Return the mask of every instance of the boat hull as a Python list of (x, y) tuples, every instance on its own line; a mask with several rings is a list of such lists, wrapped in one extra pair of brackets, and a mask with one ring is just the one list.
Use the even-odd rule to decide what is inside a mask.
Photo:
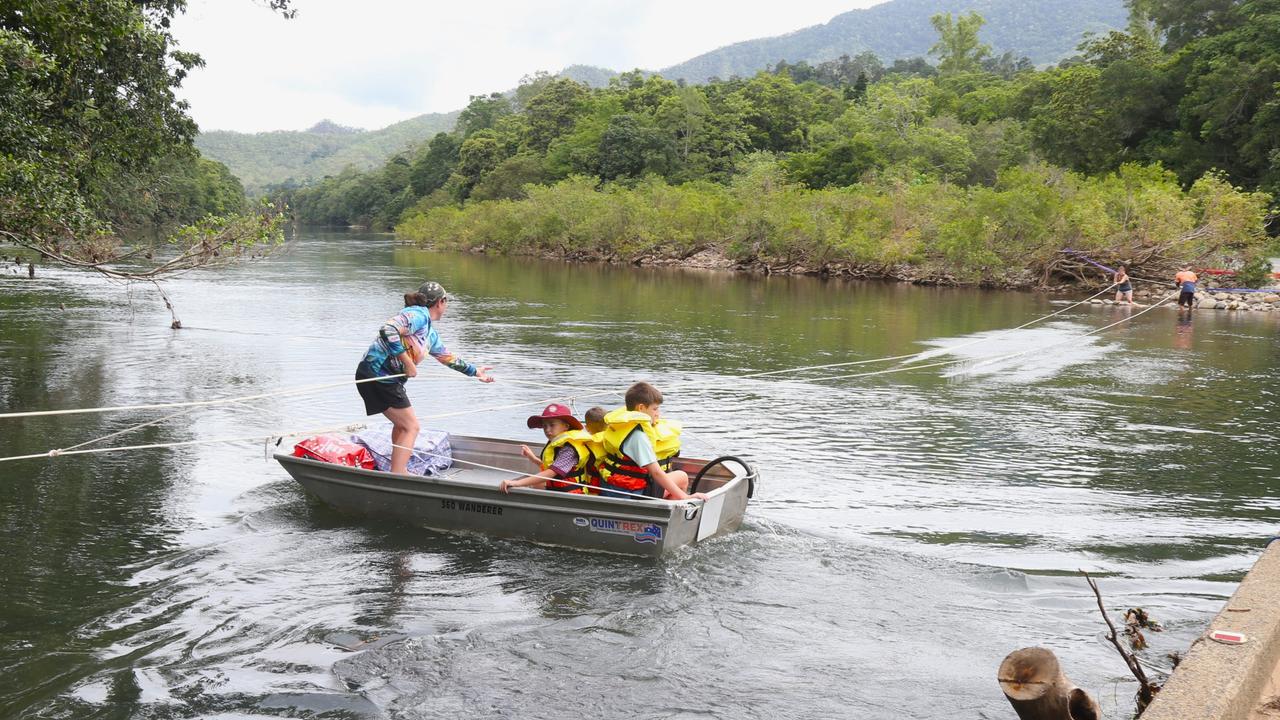
[[(370, 517), (393, 518), (438, 531), (468, 533), (599, 552), (652, 557), (735, 530), (741, 523), (755, 479), (750, 467), (735, 472), (718, 465), (706, 474), (700, 489), (709, 490), (709, 501), (634, 500), (520, 488), (505, 494), (498, 489), (498, 481), (511, 475), (496, 469), (469, 468), (465, 462), (455, 462), (455, 469), (441, 478), (399, 475), (332, 464), (280, 453), (274, 457), (310, 493), (335, 509)], [(519, 455), (519, 442), (453, 435), (454, 459), (527, 473), (527, 464)], [(683, 459), (678, 463), (693, 476), (705, 462)]]

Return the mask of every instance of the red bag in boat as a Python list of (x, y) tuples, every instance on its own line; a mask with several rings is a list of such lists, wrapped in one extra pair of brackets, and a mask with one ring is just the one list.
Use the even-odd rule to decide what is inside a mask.
[(329, 434), (320, 435), (305, 439), (295, 445), (293, 455), (300, 457), (342, 465), (367, 469), (375, 469), (376, 465), (373, 457), (367, 448), (351, 441), (348, 436)]

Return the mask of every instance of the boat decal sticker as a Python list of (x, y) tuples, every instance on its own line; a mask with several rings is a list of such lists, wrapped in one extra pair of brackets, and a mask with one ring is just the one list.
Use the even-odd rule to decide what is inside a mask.
[(503, 515), (503, 509), (501, 506), (484, 503), (466, 501), (449, 499), (441, 499), (441, 509), (496, 515)]
[(593, 532), (631, 536), (636, 542), (641, 543), (655, 544), (661, 540), (663, 535), (663, 528), (656, 524), (608, 518), (596, 518), (574, 517), (573, 522), (576, 526), (588, 529)]

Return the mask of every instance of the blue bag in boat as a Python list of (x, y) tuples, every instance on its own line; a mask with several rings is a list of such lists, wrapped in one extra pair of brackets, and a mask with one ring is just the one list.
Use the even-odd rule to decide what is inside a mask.
[[(448, 432), (425, 429), (419, 432), (414, 445), (414, 451), (409, 460), (407, 468), (409, 474), (418, 475), (438, 475), (452, 465), (450, 438)], [(390, 459), (393, 448), (391, 436), (392, 425), (384, 425), (365, 430), (352, 436), (352, 440), (368, 449), (375, 461), (377, 470), (385, 472), (390, 470)]]

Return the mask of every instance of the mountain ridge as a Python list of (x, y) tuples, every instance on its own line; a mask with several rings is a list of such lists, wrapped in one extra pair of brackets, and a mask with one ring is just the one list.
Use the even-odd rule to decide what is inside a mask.
[(250, 195), (261, 195), (269, 186), (283, 184), (301, 184), (339, 173), (348, 166), (363, 170), (381, 165), (390, 156), (427, 140), (438, 132), (451, 130), (460, 111), (444, 113), (427, 113), (373, 131), (343, 126), (326, 119), (303, 131), (278, 130), (255, 133), (243, 133), (232, 131), (201, 132), (194, 141), (203, 156), (224, 163), (240, 180)]
[[(729, 44), (656, 72), (663, 77), (699, 84), (715, 77), (750, 76), (782, 61), (816, 63), (871, 50), (885, 62), (925, 55), (937, 38), (929, 18), (938, 12), (979, 12), (987, 21), (979, 35), (998, 55), (1009, 51), (1043, 65), (1068, 57), (1087, 33), (1123, 28), (1128, 20), (1123, 0), (1075, 0), (1069, 4), (1054, 0), (891, 0), (871, 7), (843, 12), (826, 22), (779, 35)], [(196, 145), (206, 157), (225, 163), (252, 194), (261, 194), (269, 185), (310, 182), (352, 166), (363, 171), (378, 166), (392, 155), (429, 140), (435, 133), (451, 130), (460, 110), (444, 113), (428, 113), (374, 131), (347, 128), (325, 119), (306, 131), (274, 131), (250, 134), (216, 130), (197, 136)], [(573, 64), (556, 73), (594, 87), (605, 86), (619, 72), (596, 66)]]
[[(1070, 56), (1086, 33), (1124, 28), (1128, 16), (1122, 0), (1075, 0), (1069, 4), (1051, 0), (892, 0), (872, 7), (845, 12), (826, 22), (780, 35), (729, 44), (657, 72), (664, 77), (698, 83), (716, 77), (748, 76), (780, 61), (816, 63), (869, 50), (886, 62), (925, 55), (937, 38), (928, 18), (942, 11), (960, 15), (975, 10), (987, 20), (979, 35), (998, 55), (1007, 51), (1026, 56), (1039, 65), (1054, 63)], [(1076, 27), (1074, 31), (1062, 31), (1062, 27)]]

